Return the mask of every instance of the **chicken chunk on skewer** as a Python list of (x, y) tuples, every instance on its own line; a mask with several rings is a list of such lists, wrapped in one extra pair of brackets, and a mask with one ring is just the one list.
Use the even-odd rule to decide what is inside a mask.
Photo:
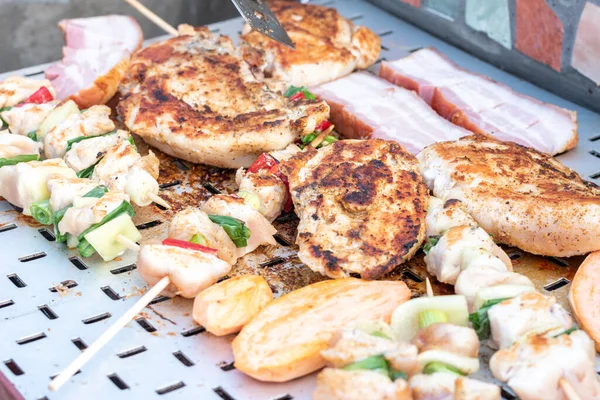
[(326, 368), (317, 375), (317, 386), (313, 396), (313, 400), (362, 400), (366, 399), (375, 400), (412, 400), (413, 398), (406, 381), (402, 379), (397, 379), (393, 381), (388, 377), (380, 373), (368, 370), (358, 370), (348, 371), (340, 369)]
[(0, 83), (0, 108), (11, 107), (16, 105), (24, 101), (41, 88), (45, 86), (54, 98), (56, 94), (49, 80), (39, 80), (16, 76), (11, 76)]
[(191, 249), (160, 244), (149, 244), (141, 247), (136, 264), (138, 271), (143, 279), (151, 285), (155, 284), (167, 275), (170, 279), (170, 284), (164, 292), (168, 296), (180, 295), (187, 298), (193, 298), (204, 289), (214, 284), (231, 270), (232, 266), (215, 255)]
[(515, 297), (504, 301), (490, 308), (488, 314), (493, 341), (501, 349), (509, 347), (526, 334), (533, 332), (540, 334), (547, 332), (561, 332), (573, 327), (573, 320), (568, 314), (557, 302), (556, 298), (552, 296), (545, 296), (537, 292), (526, 292)]
[[(241, 168), (236, 172), (236, 182), (239, 186), (240, 196), (257, 196), (257, 210), (270, 222), (274, 221), (281, 213), (283, 209), (288, 196), (288, 191), (286, 186), (282, 180), (277, 176), (266, 171), (259, 171), (256, 173), (248, 172)], [(252, 206), (252, 199), (250, 203)]]
[(50, 197), (50, 193), (47, 187), (47, 180), (50, 175), (57, 174), (67, 178), (76, 178), (75, 172), (66, 165), (62, 159), (51, 159), (50, 160), (26, 162), (14, 165), (10, 165), (0, 168), (0, 195), (15, 206), (22, 208), (24, 215), (31, 215), (30, 208), (31, 204), (39, 201), (46, 200)]
[(1, 112), (0, 116), (6, 123), (10, 132), (14, 134), (22, 135), (26, 135), (37, 130), (39, 128), (46, 118), (57, 105), (59, 101), (52, 101), (42, 104), (26, 104)]
[(9, 133), (5, 131), (0, 133), (0, 159), (7, 159), (24, 155), (36, 155), (39, 157), (41, 145), (28, 137)]
[(581, 399), (591, 400), (600, 398), (600, 384), (594, 369), (594, 360), (595, 352), (593, 342), (584, 331), (575, 331), (568, 335), (564, 334), (557, 337), (530, 336), (508, 348), (500, 350), (494, 354), (490, 360), (490, 368), (495, 378), (505, 382), (511, 387), (520, 398), (530, 400), (563, 400), (567, 398), (561, 388), (560, 382), (562, 378), (570, 384)]
[(253, 251), (258, 247), (267, 244), (275, 246), (276, 242), (273, 236), (277, 231), (262, 214), (245, 204), (243, 199), (235, 196), (223, 195), (215, 195), (205, 202), (201, 209), (208, 214), (232, 217), (243, 222), (251, 232), (246, 246), (237, 248), (237, 256), (241, 257)]
[(196, 235), (201, 245), (216, 249), (218, 250), (218, 257), (223, 260), (232, 265), (236, 263), (237, 259), (237, 248), (228, 235), (222, 227), (212, 222), (206, 213), (198, 209), (189, 208), (177, 213), (172, 220), (169, 227), (169, 237), (190, 242)]
[(88, 179), (74, 178), (67, 178), (60, 175), (52, 175), (48, 177), (47, 186), (50, 193), (49, 203), (51, 211), (55, 212), (64, 208), (72, 204), (76, 197), (80, 197), (87, 193), (99, 185), (95, 182)]
[(64, 159), (68, 166), (78, 172), (79, 172), (95, 164), (109, 149), (122, 141), (128, 139), (129, 133), (123, 130), (118, 130), (116, 133), (108, 135), (103, 135), (95, 137), (75, 143), (73, 143), (71, 149), (66, 152)]
[(413, 376), (409, 381), (409, 385), (412, 392), (413, 400), (501, 400), (500, 388), (495, 385), (445, 372), (438, 372), (430, 375), (421, 374)]
[(420, 353), (432, 350), (441, 350), (451, 352), (458, 355), (476, 358), (478, 355), (480, 343), (476, 332), (471, 328), (448, 323), (435, 323), (419, 330), (412, 342), (417, 348)]
[(106, 133), (115, 129), (115, 123), (110, 119), (111, 109), (106, 106), (92, 106), (92, 107), (80, 113), (75, 113), (71, 114), (64, 120), (50, 129), (44, 139), (44, 150), (47, 158), (60, 157), (62, 158), (65, 154), (67, 149), (69, 140), (84, 136), (97, 136)]
[(478, 225), (474, 219), (470, 216), (461, 202), (457, 200), (449, 200), (445, 202), (431, 195), (427, 212), (427, 236), (429, 237), (442, 235), (451, 228), (457, 226), (468, 226), (475, 229)]

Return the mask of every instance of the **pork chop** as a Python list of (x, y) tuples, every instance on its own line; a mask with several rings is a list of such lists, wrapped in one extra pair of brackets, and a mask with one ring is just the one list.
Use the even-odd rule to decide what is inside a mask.
[(283, 149), (302, 135), (313, 132), (317, 123), (329, 116), (329, 108), (325, 102), (317, 100), (303, 100), (291, 102), (280, 93), (269, 90), (262, 80), (260, 54), (244, 46), (236, 49), (229, 37), (213, 35), (207, 28), (192, 28), (184, 25), (179, 36), (151, 45), (133, 56), (129, 73), (121, 88), (124, 96), (117, 109), (127, 127), (146, 141), (166, 153), (189, 161), (227, 168), (249, 167), (261, 153)]
[(347, 277), (352, 273), (359, 274), (365, 279), (377, 279), (412, 257), (421, 244), (425, 236), (425, 222), (428, 199), (428, 191), (419, 174), (416, 159), (395, 142), (378, 139), (340, 141), (319, 150), (310, 147), (279, 165), (281, 169), (288, 176), (291, 194), (300, 220), (297, 239), (299, 258), (313, 270), (333, 278)]
[(535, 150), (510, 142), (502, 142), (476, 134), (456, 141), (436, 143), (427, 147), (417, 156), (424, 179), (435, 196), (444, 200), (457, 199), (463, 202), (468, 211), (484, 230), (493, 236), (495, 241), (517, 247), (534, 254), (563, 257), (585, 254), (600, 249), (600, 188), (595, 184), (585, 181), (577, 174), (550, 156)]
[(295, 86), (305, 86), (316, 85), (337, 79), (350, 73), (356, 69), (364, 69), (376, 62), (380, 52), (380, 38), (366, 27), (356, 26), (349, 20), (340, 15), (335, 9), (316, 5), (303, 4), (296, 2), (278, 0), (269, 2), (270, 7), (295, 45), (293, 49), (272, 40), (246, 25), (242, 32), (242, 40), (252, 46), (265, 52), (269, 61), (267, 69), (275, 77), (274, 81), (281, 80)]

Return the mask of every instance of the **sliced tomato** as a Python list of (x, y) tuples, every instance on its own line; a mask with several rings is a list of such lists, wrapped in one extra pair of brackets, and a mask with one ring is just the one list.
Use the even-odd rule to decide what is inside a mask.
[(164, 245), (178, 247), (202, 252), (214, 255), (216, 256), (218, 254), (218, 250), (212, 248), (197, 244), (186, 241), (170, 238), (168, 238), (162, 241), (163, 246)]
[(324, 131), (330, 127), (332, 125), (333, 125), (330, 121), (326, 120), (323, 120), (316, 125), (315, 130), (315, 131), (320, 132)]
[(55, 99), (54, 98), (53, 96), (50, 92), (47, 87), (44, 86), (39, 89), (23, 102), (22, 104), (43, 104), (51, 101)]
[(301, 91), (298, 92), (289, 98), (290, 101), (294, 101), (299, 100), (307, 98), (306, 97), (305, 93), (304, 93)]
[(276, 166), (271, 167), (268, 171), (269, 173), (274, 175), (278, 177), (285, 185), (287, 189), (287, 199), (283, 210), (284, 212), (288, 212), (292, 210), (293, 206), (293, 202), (291, 196), (289, 187), (289, 183), (286, 175), (283, 174), (279, 169), (279, 164), (274, 165)]
[(255, 173), (262, 170), (269, 169), (273, 167), (278, 165), (278, 161), (273, 157), (267, 153), (263, 153), (248, 169), (247, 172), (251, 173)]

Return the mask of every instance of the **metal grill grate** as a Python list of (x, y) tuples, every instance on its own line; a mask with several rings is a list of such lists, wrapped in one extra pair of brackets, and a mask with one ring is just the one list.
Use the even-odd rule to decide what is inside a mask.
[[(34, 225), (5, 202), (0, 203), (0, 370), (27, 399), (79, 399), (84, 392), (87, 397), (119, 399), (197, 398), (202, 399), (309, 399), (314, 386), (314, 377), (310, 376), (284, 384), (263, 384), (245, 376), (234, 368), (230, 344), (233, 337), (216, 338), (194, 323), (190, 316), (191, 300), (158, 297), (58, 393), (49, 393), (46, 388), (51, 378), (91, 343), (120, 315), (135, 302), (145, 284), (135, 271), (135, 256), (129, 253), (111, 263), (103, 263), (96, 258), (82, 259), (55, 242), (51, 230)], [(491, 77), (535, 98), (579, 111), (580, 143), (576, 150), (558, 158), (590, 180), (600, 184), (600, 116), (559, 98), (475, 59), (437, 39), (361, 0), (328, 0), (316, 3), (337, 7), (342, 14), (378, 32), (382, 40), (382, 59), (396, 59), (424, 46), (435, 46), (460, 64)], [(299, 263), (293, 244), (297, 219), (292, 215), (284, 215), (276, 221), (278, 246), (262, 250), (241, 260), (231, 275), (253, 272), (265, 275), (277, 295), (320, 279)], [(195, 166), (161, 155), (161, 190), (177, 210), (187, 205), (196, 205), (215, 193), (235, 190), (232, 172)], [(539, 259), (513, 249), (509, 251), (518, 271), (526, 273), (546, 293), (552, 293), (564, 301), (572, 274), (581, 260)], [(145, 239), (165, 235), (170, 214), (156, 207), (139, 211), (136, 222)], [(420, 258), (392, 274), (392, 278), (404, 280), (417, 293), (423, 293), (426, 273)], [(241, 26), (240, 19), (213, 24), (213, 30), (235, 37)], [(36, 66), (12, 73), (40, 76), (45, 66)], [(435, 285), (436, 294), (452, 290), (442, 285)], [(483, 370), (479, 375), (489, 379), (489, 371)], [(503, 396), (512, 398), (508, 390)]]

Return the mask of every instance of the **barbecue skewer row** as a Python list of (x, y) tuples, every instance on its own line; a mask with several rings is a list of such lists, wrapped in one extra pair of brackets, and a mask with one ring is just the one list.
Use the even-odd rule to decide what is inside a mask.
[(151, 243), (140, 246), (136, 265), (141, 277), (153, 286), (143, 297), (50, 383), (49, 390), (56, 391), (134, 317), (161, 292), (172, 297), (178, 295), (187, 298), (195, 298), (192, 317), (209, 332), (219, 336), (237, 332), (272, 299), (272, 292), (264, 278), (256, 276), (242, 276), (216, 283), (230, 272), (237, 259), (253, 251), (259, 246), (265, 244), (275, 244), (273, 236), (276, 231), (264, 216), (245, 203), (243, 199), (232, 195), (214, 195), (199, 209), (186, 209), (175, 215), (169, 227), (169, 238), (160, 243)]
[[(429, 241), (425, 248), (427, 268), (438, 280), (455, 285), (455, 292), (466, 296), (471, 313), (469, 318), (481, 340), (488, 339), (488, 346), (499, 348), (490, 361), (490, 369), (496, 378), (508, 384), (522, 400), (545, 399), (557, 399), (600, 398), (600, 386), (594, 370), (594, 354), (593, 343), (585, 333), (577, 329), (568, 313), (557, 303), (556, 298), (538, 293), (528, 279), (512, 270), (503, 260), (507, 258), (504, 252), (494, 244), (491, 236), (480, 234), (480, 229), (458, 200), (451, 200), (444, 203), (432, 197), (427, 217)], [(577, 393), (579, 397), (573, 397), (573, 393)]]
[[(2, 155), (0, 166), (39, 159), (39, 150), (35, 141), (44, 143), (44, 154), (46, 158), (64, 158), (68, 165), (76, 171), (78, 177), (90, 177), (99, 181), (113, 190), (117, 189), (127, 192), (134, 203), (140, 206), (146, 206), (154, 202), (166, 208), (171, 208), (158, 194), (159, 186), (156, 180), (158, 176), (158, 160), (151, 151), (148, 156), (142, 157), (137, 152), (133, 140), (126, 131), (115, 131), (115, 125), (110, 118), (110, 108), (103, 106), (94, 106), (82, 111), (70, 100), (58, 106), (46, 86), (42, 87), (22, 103), (6, 108), (0, 113), (0, 117), (8, 122), (9, 131), (14, 134), (28, 135), (31, 141), (20, 138), (2, 138), (6, 142), (11, 141), (11, 151), (8, 157)], [(3, 92), (8, 93), (9, 89), (6, 85), (16, 79), (0, 82), (0, 101)], [(35, 87), (41, 82), (22, 78), (21, 85)], [(4, 104), (12, 104), (24, 96), (19, 96)], [(39, 96), (38, 92), (45, 90), (46, 96)], [(128, 149), (125, 140), (133, 147)], [(10, 90), (15, 91), (13, 82)]]

